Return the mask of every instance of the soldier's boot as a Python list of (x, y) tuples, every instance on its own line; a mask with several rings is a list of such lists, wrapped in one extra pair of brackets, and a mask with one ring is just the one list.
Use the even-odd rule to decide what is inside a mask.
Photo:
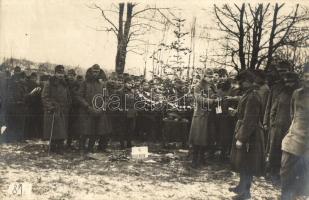
[(131, 139), (127, 140), (127, 145), (126, 146), (127, 148), (131, 148), (132, 146)]
[(57, 146), (55, 140), (51, 140), (50, 145), (49, 143), (50, 147), (48, 148), (50, 148), (50, 152), (55, 153), (57, 148)]
[(238, 194), (242, 191), (240, 191), (240, 186), (238, 185), (234, 187), (230, 187), (228, 190), (231, 192)]
[(205, 164), (205, 151), (201, 149), (200, 148), (198, 155), (198, 165), (200, 166), (204, 166)]
[(131, 148), (132, 146), (131, 140), (132, 136), (131, 138), (133, 131), (133, 129), (132, 131), (129, 127), (128, 130), (126, 134), (126, 148)]
[(106, 152), (107, 147), (108, 143), (108, 140), (106, 136), (101, 136), (99, 140), (98, 149), (98, 150), (102, 152)]
[(281, 185), (280, 172), (280, 165), (278, 168), (277, 166), (275, 167), (271, 170), (270, 178), (272, 182), (272, 184), (278, 187), (282, 186)]
[(81, 136), (79, 140), (79, 149), (81, 154), (87, 153), (86, 152), (86, 142), (87, 138), (85, 136)]
[(56, 149), (57, 147), (56, 153), (62, 155), (63, 155), (64, 151), (64, 140), (57, 140), (57, 145)]
[(291, 200), (295, 199), (295, 192), (289, 189), (284, 189), (282, 188), (280, 200)]
[(245, 173), (241, 172), (240, 175), (240, 179), (238, 191), (237, 195), (232, 198), (232, 199), (237, 200), (246, 200), (251, 198), (250, 190), (253, 177), (252, 175)]
[(196, 167), (197, 169), (199, 165), (198, 160), (199, 155), (199, 151), (198, 147), (194, 146), (193, 147), (192, 156), (192, 160), (191, 167), (196, 169)]
[(222, 144), (220, 155), (219, 157), (220, 161), (226, 161), (228, 158), (228, 152), (227, 154), (228, 150), (228, 148), (225, 144), (225, 146)]
[(89, 139), (87, 150), (88, 153), (93, 153), (94, 152), (95, 138), (91, 137)]
[(238, 185), (235, 187), (230, 187), (229, 190), (231, 192), (235, 192), (233, 193), (239, 194), (243, 193), (245, 190), (246, 184), (245, 179), (245, 175), (244, 177), (243, 173), (240, 173), (240, 179)]
[(125, 149), (125, 141), (122, 139), (121, 138), (120, 145), (120, 149)]
[(68, 149), (71, 149), (72, 147), (72, 138), (68, 138), (66, 144)]

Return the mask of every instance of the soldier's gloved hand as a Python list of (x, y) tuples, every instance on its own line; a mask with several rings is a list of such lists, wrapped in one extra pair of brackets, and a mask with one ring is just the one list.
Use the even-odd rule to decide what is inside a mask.
[(237, 140), (236, 143), (236, 148), (240, 149), (242, 147), (243, 143), (241, 141)]

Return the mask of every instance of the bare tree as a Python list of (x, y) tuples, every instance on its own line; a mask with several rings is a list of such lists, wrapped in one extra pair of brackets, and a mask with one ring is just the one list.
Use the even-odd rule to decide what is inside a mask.
[[(309, 27), (307, 26), (305, 27), (300, 28), (300, 30), (296, 32), (297, 34), (293, 33), (289, 35), (288, 40), (287, 38), (287, 45), (282, 47), (278, 49), (275, 55), (277, 59), (282, 60), (289, 61), (292, 65), (294, 71), (301, 72), (302, 70), (303, 64), (309, 62), (309, 48), (308, 50), (309, 44), (309, 40), (308, 40), (304, 42), (299, 42), (302, 41), (297, 39), (304, 37), (303, 36), (302, 34), (305, 29), (309, 29)], [(289, 42), (288, 41), (291, 41), (291, 43)]]
[[(143, 40), (143, 36), (151, 30), (161, 30), (162, 23), (171, 22), (168, 17), (171, 13), (170, 8), (162, 8), (147, 6), (141, 9), (138, 8), (138, 4), (127, 2), (129, 3), (119, 3), (118, 6), (114, 5), (114, 9), (110, 10), (104, 9), (95, 3), (91, 8), (99, 10), (103, 18), (108, 24), (108, 26), (102, 29), (96, 29), (103, 31), (113, 32), (117, 38), (117, 50), (115, 62), (115, 70), (118, 74), (122, 74), (125, 69), (126, 57), (128, 52), (136, 53), (140, 55), (144, 54), (145, 48), (139, 48), (147, 43), (150, 45), (149, 41)], [(118, 17), (118, 21), (116, 24), (113, 20)], [(118, 16), (113, 18), (112, 14), (117, 14)], [(125, 12), (126, 14), (125, 20), (124, 18)]]
[[(300, 30), (295, 28), (307, 24), (309, 18), (307, 8), (302, 8), (297, 4), (293, 10), (287, 15), (280, 14), (280, 12), (284, 6), (284, 4), (276, 4), (272, 6), (269, 4), (258, 4), (254, 6), (243, 3), (240, 7), (236, 3), (232, 6), (225, 4), (221, 7), (214, 5), (214, 12), (218, 25), (220, 31), (222, 31), (229, 42), (227, 43), (222, 43), (222, 45), (226, 50), (230, 56), (233, 67), (237, 70), (243, 70), (248, 68), (253, 69), (259, 68), (263, 64), (267, 70), (273, 60), (274, 54), (281, 48), (292, 43), (303, 43), (309, 40), (309, 30), (302, 31), (300, 36)], [(294, 34), (299, 36), (296, 38), (289, 37)]]

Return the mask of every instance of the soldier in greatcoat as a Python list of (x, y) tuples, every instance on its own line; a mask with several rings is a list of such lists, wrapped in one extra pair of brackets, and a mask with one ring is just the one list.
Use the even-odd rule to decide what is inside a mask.
[(221, 160), (225, 160), (230, 152), (231, 145), (232, 143), (233, 131), (233, 127), (234, 123), (233, 116), (230, 115), (229, 111), (229, 107), (232, 107), (232, 103), (226, 99), (224, 98), (228, 95), (231, 88), (231, 84), (229, 80), (221, 80), (218, 84), (217, 92), (220, 98), (218, 102), (217, 103), (221, 108), (222, 112), (218, 113), (216, 113), (216, 118), (217, 118), (216, 122), (219, 139), (218, 142), (220, 144), (221, 154), (220, 156)]
[(200, 82), (194, 89), (195, 106), (190, 131), (189, 138), (189, 142), (192, 146), (192, 167), (194, 168), (198, 167), (204, 163), (204, 154), (207, 148), (211, 149), (211, 147), (213, 144), (213, 137), (215, 129), (213, 122), (215, 112), (213, 106), (215, 101), (213, 98), (215, 91), (210, 82), (212, 80), (205, 74), (203, 78)]
[(80, 86), (76, 79), (76, 73), (74, 69), (69, 69), (67, 75), (66, 80), (68, 85), (72, 101), (72, 103), (69, 110), (68, 123), (68, 132), (67, 147), (71, 149), (73, 140), (79, 140), (80, 132), (80, 128), (79, 124), (80, 120), (79, 106), (77, 98), (77, 94)]
[(33, 72), (28, 79), (26, 85), (27, 83), (27, 90), (29, 94), (27, 98), (26, 97), (27, 113), (26, 120), (25, 133), (25, 137), (28, 139), (40, 139), (43, 131), (43, 121), (42, 119), (43, 107), (41, 99), (41, 95), (42, 87), (41, 88), (37, 82), (38, 78), (38, 77), (37, 73)]
[(253, 177), (262, 175), (264, 168), (264, 141), (263, 128), (261, 123), (262, 109), (262, 104), (261, 99), (253, 85), (253, 82), (255, 78), (254, 73), (247, 70), (240, 73), (237, 78), (241, 86), (245, 92), (240, 99), (237, 110), (237, 118), (238, 118), (235, 130), (234, 140), (232, 144), (231, 157), (231, 162), (233, 170), (240, 173), (240, 180), (237, 186), (229, 189), (237, 194), (234, 199), (250, 199), (250, 190)]
[(281, 161), (281, 146), (282, 140), (286, 134), (289, 128), (291, 123), (290, 112), (290, 104), (292, 95), (294, 91), (298, 86), (298, 75), (292, 72), (288, 72), (283, 75), (283, 78), (285, 86), (279, 91), (277, 96), (272, 106), (270, 114), (270, 122), (269, 133), (270, 133), (268, 138), (266, 151), (267, 155), (266, 159), (270, 172), (272, 176), (272, 180), (276, 183), (279, 179), (279, 173)]
[[(85, 80), (79, 88), (77, 98), (80, 105), (80, 114), (81, 120), (80, 124), (81, 128), (80, 147), (82, 151), (89, 152), (94, 151), (94, 145), (96, 140), (99, 140), (98, 150), (102, 151), (106, 150), (111, 131), (111, 124), (106, 112), (106, 106), (108, 95), (105, 82), (106, 77), (103, 79), (103, 71), (97, 63), (87, 70), (87, 71)], [(88, 145), (86, 144), (88, 139)]]
[(5, 115), (6, 101), (8, 85), (8, 81), (10, 77), (8, 71), (0, 71), (0, 127), (4, 126), (5, 124)]
[(43, 138), (50, 141), (50, 148), (51, 152), (62, 153), (64, 149), (64, 140), (66, 140), (68, 135), (68, 116), (71, 103), (71, 98), (69, 89), (66, 81), (65, 80), (65, 73), (64, 66), (58, 64), (55, 68), (55, 72), (53, 76), (46, 82), (44, 86), (41, 94), (44, 110), (44, 133)]
[(125, 80), (125, 89), (124, 87), (125, 95), (125, 101), (124, 103), (125, 107), (125, 111), (124, 109), (126, 116), (125, 122), (125, 126), (126, 132), (125, 130), (125, 135), (123, 138), (123, 144), (126, 140), (126, 146), (127, 148), (131, 148), (132, 144), (132, 139), (134, 135), (133, 135), (136, 129), (136, 123), (137, 111), (134, 107), (135, 102), (136, 98), (136, 89), (133, 85), (133, 80), (129, 77), (128, 76)]
[(270, 114), (273, 103), (276, 99), (277, 95), (278, 95), (279, 91), (281, 91), (284, 86), (282, 75), (290, 70), (290, 66), (289, 63), (285, 62), (281, 62), (277, 64), (275, 64), (273, 65), (274, 69), (273, 70), (274, 75), (273, 76), (272, 84), (270, 88), (270, 90), (267, 101), (264, 113), (263, 121), (263, 125), (264, 129), (266, 132), (265, 136), (269, 137), (270, 133), (269, 130), (271, 121), (270, 118)]
[(9, 79), (8, 86), (6, 102), (6, 115), (5, 113), (7, 128), (5, 136), (7, 142), (19, 142), (25, 140), (24, 135), (25, 121), (26, 111), (27, 111), (25, 102), (27, 95), (26, 78), (26, 74), (21, 71), (20, 67), (15, 67), (13, 76)]

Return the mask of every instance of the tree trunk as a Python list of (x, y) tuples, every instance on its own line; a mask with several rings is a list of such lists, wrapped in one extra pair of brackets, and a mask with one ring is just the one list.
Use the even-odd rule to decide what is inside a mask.
[(123, 30), (123, 19), (124, 7), (124, 3), (119, 3), (119, 23), (117, 37), (117, 51), (116, 56), (115, 69), (116, 73), (121, 74), (122, 68), (121, 70), (121, 65), (122, 55), (121, 51), (123, 47), (122, 48)]
[(267, 70), (272, 62), (273, 60), (273, 51), (274, 41), (275, 33), (277, 26), (277, 17), (279, 9), (278, 3), (276, 3), (274, 11), (273, 20), (272, 29), (270, 34), (269, 43), (267, 58), (267, 62), (265, 70)]
[(120, 3), (119, 6), (119, 21), (118, 40), (117, 50), (116, 59), (116, 73), (119, 74), (123, 74), (125, 68), (125, 64), (127, 51), (127, 45), (129, 41), (129, 38), (128, 40), (131, 25), (132, 15), (134, 5), (131, 3), (127, 3), (127, 12), (126, 21), (124, 25), (123, 24), (123, 19), (124, 3)]
[(255, 69), (257, 67), (259, 51), (260, 51), (260, 44), (262, 33), (263, 27), (263, 14), (262, 16), (263, 10), (263, 6), (264, 5), (260, 4), (254, 13), (253, 26), (252, 30), (253, 32), (252, 50), (252, 54), (251, 58), (250, 67), (251, 69)]
[(242, 4), (242, 6), (240, 12), (239, 33), (239, 57), (241, 66), (241, 70), (245, 70), (246, 68), (245, 56), (244, 49), (244, 39), (245, 35), (244, 28), (244, 16), (245, 8), (245, 4)]

